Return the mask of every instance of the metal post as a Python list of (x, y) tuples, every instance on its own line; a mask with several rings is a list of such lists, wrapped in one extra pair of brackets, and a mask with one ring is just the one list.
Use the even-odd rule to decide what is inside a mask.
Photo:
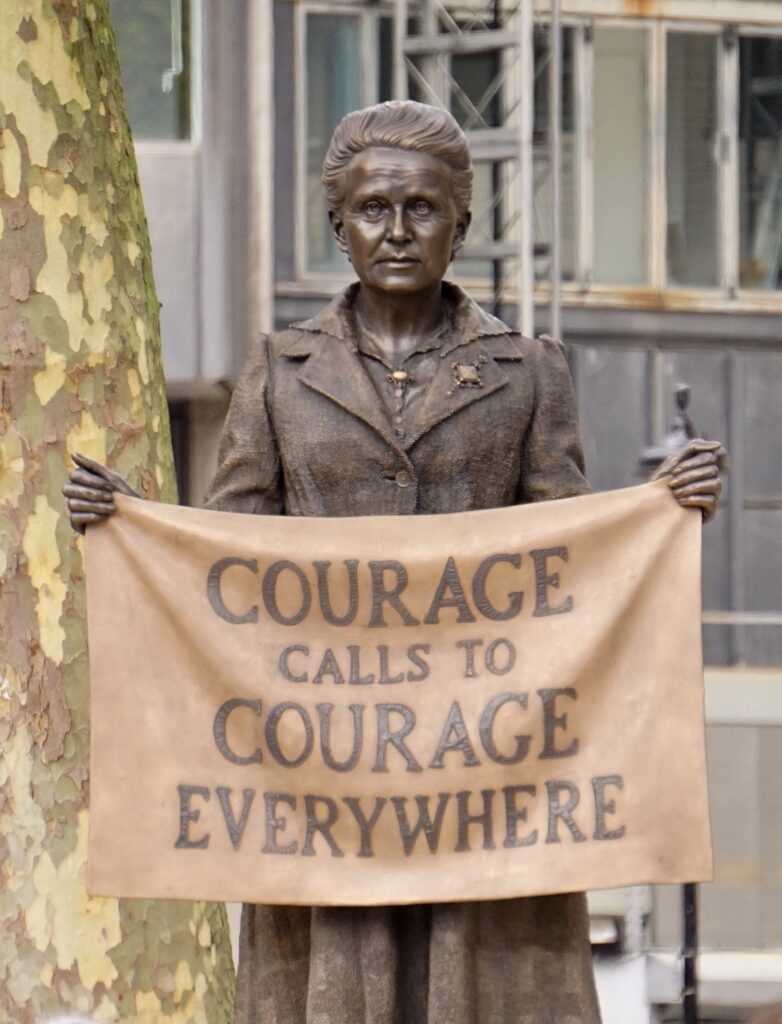
[[(684, 1024), (698, 1024), (698, 990), (697, 967), (698, 942), (697, 887), (694, 883), (686, 883), (681, 887), (683, 916), (682, 931), (682, 1000)], [(690, 387), (682, 383), (675, 386), (676, 417), (663, 441), (644, 450), (639, 461), (639, 467), (643, 475), (648, 476), (670, 455), (681, 449), (698, 434), (687, 412), (690, 400)]]
[(561, 259), (560, 246), (561, 224), (561, 84), (561, 0), (551, 0), (551, 14), (549, 32), (549, 137), (550, 159), (551, 198), (550, 279), (550, 318), (549, 333), (555, 338), (562, 339), (560, 303), (561, 299)]
[(697, 967), (698, 932), (697, 903), (697, 886), (693, 883), (687, 883), (682, 886), (683, 908), (683, 1012), (684, 1024), (698, 1024), (698, 990)]
[(639, 956), (643, 953), (644, 937), (643, 916), (641, 902), (641, 889), (637, 886), (631, 886), (627, 893), (625, 917), (625, 951), (633, 956)]
[[(248, 63), (250, 116), (253, 130), (250, 134), (250, 209), (252, 213), (250, 236), (250, 290), (249, 330), (251, 337), (274, 330), (274, 234), (275, 218), (274, 189), (274, 55), (273, 4), (268, 0), (248, 6), (248, 37), (250, 56)], [(193, 9), (198, 10), (200, 5), (194, 4)]]
[[(503, 172), (499, 161), (493, 161), (492, 166), (492, 193), (494, 204), (492, 219), (492, 239), (496, 241), (502, 238), (504, 210), (501, 198), (503, 179)], [(496, 316), (500, 316), (503, 286), (503, 261), (495, 258), (492, 262), (492, 302), (491, 313)], [(502, 0), (493, 0), (493, 13), (491, 25), (492, 29), (500, 29), (502, 25)], [(495, 125), (502, 125), (504, 116), (502, 91), (494, 100), (497, 115), (492, 120)]]
[(534, 50), (533, 43), (534, 23), (533, 14), (534, 0), (520, 0), (518, 12), (519, 60), (513, 62), (512, 103), (518, 107), (519, 139), (519, 169), (517, 189), (517, 204), (520, 214), (518, 221), (519, 254), (518, 269), (518, 299), (519, 307), (518, 324), (522, 334), (532, 338), (535, 330), (534, 315), (534, 263), (533, 248), (534, 186), (532, 142), (534, 109)]
[(405, 41), (407, 34), (408, 10), (407, 0), (395, 0), (394, 7), (393, 36), (393, 57), (394, 55), (392, 94), (394, 99), (403, 100), (408, 98), (408, 82), (405, 52)]

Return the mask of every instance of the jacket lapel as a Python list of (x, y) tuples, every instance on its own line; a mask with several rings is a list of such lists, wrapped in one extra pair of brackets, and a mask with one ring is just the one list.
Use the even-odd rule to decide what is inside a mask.
[[(477, 342), (464, 349), (443, 353), (433, 380), (428, 389), (417, 421), (407, 435), (405, 447), (409, 449), (425, 434), (438, 424), (504, 387), (508, 382), (508, 377), (500, 366), (482, 344)], [(458, 365), (476, 366), (480, 379), (480, 386), (458, 386)]]
[(294, 359), (307, 358), (298, 375), (298, 379), (307, 387), (329, 399), (368, 425), (399, 453), (403, 452), (390, 420), (358, 353), (352, 310), (358, 288), (357, 282), (337, 296), (316, 317), (290, 325), (298, 331), (295, 339), (283, 350), (282, 355)]
[(316, 345), (312, 346), (312, 353), (299, 371), (298, 378), (306, 386), (324, 396), (367, 424), (397, 451), (403, 451), (394, 433), (392, 424), (369, 376), (365, 369), (357, 352), (343, 341), (322, 334)]
[[(450, 339), (442, 349), (438, 367), (423, 404), (418, 421), (408, 433), (405, 445), (408, 449), (435, 426), (478, 401), (496, 392), (508, 383), (508, 377), (495, 358), (521, 360), (521, 352), (513, 337), (513, 332), (500, 320), (484, 311), (462, 289), (444, 281), (443, 293), (452, 310), (453, 326)], [(458, 369), (459, 365), (476, 367), (479, 377), (479, 384), (468, 387)]]

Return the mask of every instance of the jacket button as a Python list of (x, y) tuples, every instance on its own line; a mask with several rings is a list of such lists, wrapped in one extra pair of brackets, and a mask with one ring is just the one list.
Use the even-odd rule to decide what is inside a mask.
[(409, 486), (413, 481), (411, 473), (406, 470), (399, 470), (396, 474), (394, 479), (398, 486), (403, 488)]

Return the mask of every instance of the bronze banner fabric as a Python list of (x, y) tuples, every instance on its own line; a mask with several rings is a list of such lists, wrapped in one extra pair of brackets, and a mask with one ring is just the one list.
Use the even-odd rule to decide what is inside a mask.
[(532, 505), (449, 515), (344, 519), (267, 517), (203, 511), (117, 497), (118, 514), (87, 533), (89, 635), (92, 690), (91, 816), (88, 881), (92, 894), (320, 905), (374, 905), (502, 898), (641, 883), (706, 880), (712, 873), (705, 769), (700, 621), (700, 517), (679, 507), (661, 482), (603, 494)]

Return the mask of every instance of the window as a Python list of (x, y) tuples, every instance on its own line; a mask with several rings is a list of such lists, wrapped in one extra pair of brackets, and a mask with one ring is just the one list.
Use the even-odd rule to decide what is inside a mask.
[(191, 135), (191, 66), (190, 51), (192, 18), (190, 0), (110, 0), (110, 9), (122, 70), (124, 89), (133, 135), (136, 140), (153, 139), (188, 139)]
[[(741, 296), (754, 303), (752, 292), (782, 291), (782, 29), (763, 31), (719, 24), (566, 14), (562, 35), (562, 67), (560, 257), (566, 296), (612, 293), (648, 304), (648, 294), (674, 292), (683, 306)], [(331, 241), (320, 184), (320, 167), (333, 127), (346, 111), (389, 97), (393, 65), (393, 7), (384, 4), (344, 3), (300, 6), (303, 68), (299, 128), (299, 207), (306, 210), (299, 236), (299, 268), (307, 274), (344, 276), (349, 268)], [(503, 109), (502, 58), (497, 50), (418, 57), (410, 81), (411, 95), (424, 100), (440, 97), (467, 131), (503, 125), (514, 113)], [(530, 210), (537, 280), (545, 280), (549, 272), (550, 228), (547, 27), (541, 22), (534, 29), (533, 187), (518, 208)], [(471, 244), (491, 243), (504, 211), (497, 206), (499, 165), (476, 163)], [(491, 265), (486, 260), (462, 259), (454, 271), (473, 286), (491, 280)], [(463, 15), (453, 7), (454, 24)]]
[(740, 283), (744, 288), (779, 289), (782, 285), (782, 157), (782, 39), (778, 37), (760, 37), (747, 36), (739, 39), (739, 140), (740, 220)]
[(593, 189), (593, 278), (595, 282), (610, 284), (642, 284), (648, 280), (649, 139), (647, 79), (648, 32), (644, 29), (596, 26), (594, 31), (593, 146), (594, 150)]
[(717, 106), (717, 65), (719, 36), (670, 31), (667, 41), (666, 110), (666, 157), (665, 164), (667, 207), (666, 240), (667, 282), (677, 285), (715, 286), (719, 284), (719, 236), (718, 232), (720, 139)]

